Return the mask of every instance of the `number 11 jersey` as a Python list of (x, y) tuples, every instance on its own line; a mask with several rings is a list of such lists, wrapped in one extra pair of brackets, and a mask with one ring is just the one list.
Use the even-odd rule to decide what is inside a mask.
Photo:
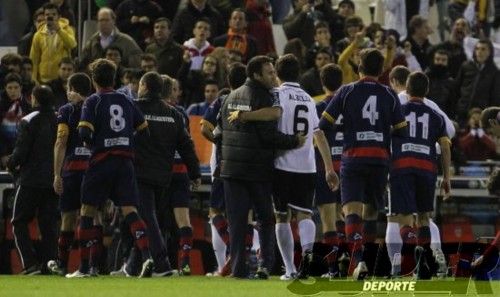
[(275, 89), (275, 107), (278, 103), (282, 110), (282, 114), (278, 124), (278, 130), (285, 134), (292, 135), (302, 133), (307, 137), (305, 144), (299, 148), (280, 152), (280, 154), (275, 160), (275, 168), (288, 172), (303, 173), (316, 173), (315, 155), (313, 143), (313, 133), (318, 130), (319, 121), (316, 110), (316, 105), (314, 101), (305, 91), (301, 89), (299, 83), (285, 82), (279, 88)]
[(397, 94), (390, 88), (370, 79), (364, 79), (342, 87), (336, 94), (322, 115), (321, 123), (321, 127), (327, 129), (329, 125), (333, 125), (334, 121), (343, 114), (344, 146), (342, 158), (342, 165), (353, 164), (368, 164), (388, 166), (390, 157), (391, 127), (397, 129), (407, 126), (406, 122), (401, 110), (401, 106)]

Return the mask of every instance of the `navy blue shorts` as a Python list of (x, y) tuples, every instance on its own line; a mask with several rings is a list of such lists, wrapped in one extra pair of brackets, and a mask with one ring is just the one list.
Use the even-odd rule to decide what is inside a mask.
[(341, 193), (340, 188), (335, 191), (331, 191), (326, 181), (325, 176), (325, 172), (320, 172), (319, 170), (316, 177), (316, 181), (314, 201), (314, 205), (317, 206), (334, 203), (341, 203)]
[(407, 173), (390, 177), (390, 194), (388, 197), (388, 215), (401, 214), (408, 214), (430, 212), (434, 210), (434, 202), (437, 176), (429, 174), (421, 174)]
[(384, 206), (384, 196), (386, 191), (388, 168), (384, 166), (366, 165), (358, 165), (354, 166), (341, 166), (341, 189), (342, 193), (341, 197), (342, 205), (351, 202), (360, 202), (371, 205), (376, 209), (382, 209)]
[(131, 159), (115, 156), (111, 156), (103, 160), (90, 165), (83, 179), (82, 188), (82, 204), (98, 206), (105, 202), (107, 199), (111, 199), (116, 206), (138, 206), (138, 190), (133, 162)]
[(219, 178), (214, 178), (214, 179), (211, 186), (210, 201), (210, 207), (219, 210), (225, 210), (224, 188), (224, 186), (223, 179)]
[(59, 208), (61, 212), (67, 212), (79, 210), (81, 207), (81, 191), (82, 183), (84, 175), (84, 171), (80, 173), (76, 173), (66, 176), (62, 177), (63, 187), (63, 192), (60, 197), (59, 204)]
[(300, 211), (312, 214), (312, 209), (314, 194), (314, 190), (316, 179), (316, 173), (301, 173), (289, 172), (277, 169), (274, 170), (273, 191), (273, 200), (275, 213), (282, 214), (286, 214), (289, 208)]
[(172, 178), (170, 183), (165, 193), (165, 197), (168, 201), (168, 205), (172, 208), (189, 208), (191, 195), (190, 188), (190, 180), (187, 174), (175, 174)]

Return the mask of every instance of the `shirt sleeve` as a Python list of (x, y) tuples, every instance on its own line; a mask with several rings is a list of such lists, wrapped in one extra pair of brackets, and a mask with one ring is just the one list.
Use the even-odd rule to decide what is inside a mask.
[(281, 103), (282, 100), (280, 100), (280, 93), (278, 88), (274, 88), (271, 90), (272, 98), (272, 102), (271, 106), (274, 107), (279, 107), (283, 109), (283, 107)]
[(134, 127), (136, 131), (140, 131), (148, 127), (148, 124), (144, 117), (142, 113), (136, 105), (132, 104), (133, 108), (133, 115)]
[(329, 103), (325, 110), (323, 111), (319, 124), (319, 128), (324, 129), (330, 127), (335, 123), (336, 118), (342, 113), (343, 101), (345, 100), (344, 95), (344, 88), (342, 88), (332, 99)]
[(85, 127), (89, 128), (92, 131), (94, 131), (95, 124), (96, 118), (96, 113), (95, 109), (96, 103), (96, 97), (89, 97), (84, 103), (82, 110), (80, 121), (78, 125), (78, 128)]
[(391, 89), (390, 93), (393, 98), (394, 102), (394, 104), (392, 112), (392, 125), (394, 129), (395, 130), (403, 128), (407, 126), (407, 123), (405, 118), (403, 115), (401, 106), (400, 99)]

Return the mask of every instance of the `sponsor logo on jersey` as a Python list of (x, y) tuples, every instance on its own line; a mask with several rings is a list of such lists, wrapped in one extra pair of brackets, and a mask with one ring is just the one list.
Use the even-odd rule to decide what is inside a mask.
[(363, 131), (361, 132), (357, 132), (356, 135), (356, 139), (359, 141), (372, 141), (383, 142), (384, 140), (383, 133), (379, 133), (372, 131)]
[(90, 150), (88, 148), (84, 147), (76, 147), (74, 153), (77, 156), (90, 156), (91, 154)]
[(429, 146), (411, 143), (403, 143), (401, 148), (402, 152), (415, 152), (417, 153), (429, 155), (430, 153), (430, 148)]
[(105, 147), (122, 146), (128, 146), (130, 142), (128, 137), (117, 137), (119, 138), (114, 138), (104, 139), (104, 145)]

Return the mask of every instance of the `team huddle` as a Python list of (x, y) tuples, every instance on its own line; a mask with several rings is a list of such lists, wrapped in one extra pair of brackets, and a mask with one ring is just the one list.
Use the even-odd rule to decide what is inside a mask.
[[(312, 216), (314, 206), (319, 210), (324, 243), (331, 249), (325, 258), (328, 266), (327, 278), (352, 276), (360, 281), (374, 271), (373, 261), (377, 256), (377, 219), (380, 211), (387, 207), (386, 243), (393, 277), (402, 276), (402, 245), (416, 240), (414, 272), (419, 279), (429, 279), (434, 274), (445, 276), (448, 269), (439, 242), (439, 230), (431, 219), (440, 159), (443, 178), (441, 184), (444, 200), (450, 195), (450, 139), (455, 132), (448, 117), (426, 97), (429, 83), (426, 75), (398, 65), (389, 75), (392, 88), (376, 82), (383, 69), (384, 57), (376, 48), (360, 51), (359, 81), (342, 86), (342, 71), (336, 64), (328, 64), (321, 69), (321, 81), (327, 98), (317, 104), (298, 84), (300, 63), (294, 55), (284, 55), (273, 64), (270, 58), (263, 56), (252, 57), (247, 66), (237, 63), (230, 65), (228, 80), (231, 90), (213, 102), (200, 123), (202, 134), (214, 144), (211, 161), (212, 183), (209, 213), (213, 245), (218, 267), (212, 275), (267, 279), (273, 264), (276, 242), (286, 269), (280, 280), (305, 279), (309, 276), (316, 230)], [(123, 215), (122, 241), (131, 247), (121, 269), (113, 274), (144, 277), (173, 276), (161, 230), (165, 202), (173, 209), (181, 231), (181, 256), (180, 273), (189, 275), (189, 250), (192, 245), (192, 230), (189, 223), (188, 197), (178, 198), (180, 191), (172, 190), (176, 162), (182, 160), (186, 177), (181, 183), (186, 188), (199, 185), (201, 174), (186, 120), (176, 107), (164, 102), (172, 88), (172, 79), (150, 71), (143, 76), (139, 85), (139, 100), (133, 101), (112, 89), (116, 67), (110, 60), (98, 59), (91, 66), (91, 78), (80, 72), (71, 76), (68, 83), (69, 103), (60, 108), (57, 118), (57, 134), (54, 141), (54, 190), (60, 196), (61, 226), (56, 257), (47, 262), (48, 269), (54, 273), (74, 278), (96, 275), (94, 259), (103, 243), (99, 212), (109, 198)], [(43, 116), (50, 118), (48, 108), (43, 108), (47, 91), (44, 86), (34, 89), (34, 97), (42, 109), (22, 119), (27, 127)], [(29, 248), (22, 249), (25, 234), (17, 233), (16, 238), (27, 274), (39, 272)], [(294, 264), (294, 242), (291, 224), (292, 217), (296, 218), (303, 257), (298, 268)], [(80, 268), (73, 272), (66, 271), (71, 244), (78, 239)], [(258, 260), (256, 272), (249, 268), (254, 235), (258, 235)], [(21, 186), (14, 206), (21, 210), (24, 199), (33, 194)], [(14, 169), (23, 164), (22, 152), (15, 150), (8, 167)], [(92, 83), (97, 92), (90, 95)], [(13, 223), (18, 218), (15, 207)]]

